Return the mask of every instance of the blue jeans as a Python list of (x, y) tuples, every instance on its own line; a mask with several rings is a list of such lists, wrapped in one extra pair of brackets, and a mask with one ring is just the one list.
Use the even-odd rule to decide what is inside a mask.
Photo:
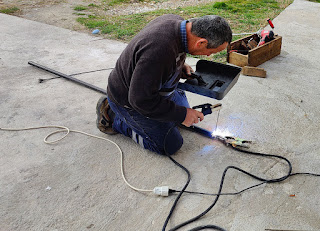
[[(108, 97), (109, 104), (112, 110), (115, 114), (113, 125), (113, 130), (114, 130), (131, 138), (137, 143), (146, 149), (155, 152), (159, 154), (167, 154), (171, 155), (180, 149), (183, 143), (183, 139), (178, 129), (176, 124), (173, 122), (163, 122), (151, 119), (144, 116), (139, 113), (133, 109), (129, 108), (125, 108), (114, 103)], [(170, 96), (170, 100), (174, 102), (178, 105), (183, 106), (188, 108), (190, 107), (188, 102), (184, 91), (178, 89)]]

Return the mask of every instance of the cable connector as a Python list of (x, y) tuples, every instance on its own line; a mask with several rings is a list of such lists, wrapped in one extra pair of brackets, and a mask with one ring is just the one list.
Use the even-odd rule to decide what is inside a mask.
[(153, 189), (153, 193), (160, 196), (168, 196), (169, 194), (169, 187), (167, 186), (159, 186), (161, 187), (156, 187)]

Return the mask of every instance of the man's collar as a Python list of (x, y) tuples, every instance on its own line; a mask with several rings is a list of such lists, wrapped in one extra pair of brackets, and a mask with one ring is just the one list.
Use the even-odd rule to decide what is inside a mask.
[(185, 52), (188, 53), (189, 53), (188, 48), (187, 38), (186, 23), (189, 21), (185, 20), (183, 22), (182, 20), (180, 27), (181, 37), (184, 49)]

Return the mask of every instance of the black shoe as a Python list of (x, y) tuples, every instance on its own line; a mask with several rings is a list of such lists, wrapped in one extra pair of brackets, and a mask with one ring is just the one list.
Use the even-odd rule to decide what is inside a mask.
[(108, 102), (107, 96), (102, 96), (99, 100), (96, 107), (97, 120), (96, 121), (97, 126), (100, 131), (106, 134), (113, 135), (119, 133), (115, 131), (112, 128), (114, 113), (111, 109)]

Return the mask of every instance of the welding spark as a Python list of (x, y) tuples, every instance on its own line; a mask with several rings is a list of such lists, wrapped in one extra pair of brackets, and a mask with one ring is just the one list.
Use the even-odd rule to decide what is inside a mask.
[(220, 136), (220, 137), (233, 136), (233, 134), (227, 129), (223, 130), (219, 129), (216, 129), (216, 130), (211, 133), (211, 134), (213, 137)]

